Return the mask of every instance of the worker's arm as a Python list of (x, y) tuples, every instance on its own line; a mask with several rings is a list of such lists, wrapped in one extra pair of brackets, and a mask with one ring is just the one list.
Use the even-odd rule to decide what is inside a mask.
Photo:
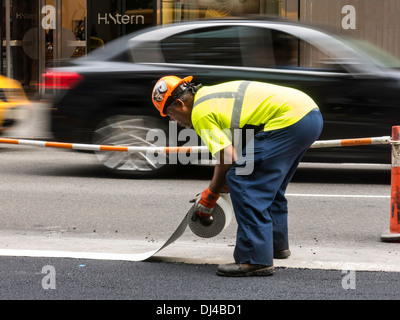
[(194, 211), (192, 218), (194, 221), (198, 216), (202, 224), (209, 225), (213, 222), (212, 213), (221, 192), (226, 184), (226, 174), (229, 169), (235, 161), (237, 156), (235, 151), (232, 145), (230, 144), (219, 152), (216, 156), (219, 156), (219, 160), (215, 167), (213, 177), (210, 184), (208, 188), (201, 193), (201, 196), (196, 203)]
[(226, 183), (226, 174), (229, 169), (237, 159), (237, 155), (232, 145), (230, 145), (221, 150), (217, 155), (218, 158), (219, 156), (219, 160), (215, 167), (213, 177), (209, 186), (210, 191), (217, 194), (221, 192)]
[(209, 185), (195, 200), (196, 203), (194, 211), (194, 217), (202, 217), (211, 216), (213, 210), (219, 197), (221, 192), (226, 184), (226, 173), (236, 160), (236, 154), (231, 141), (225, 131), (221, 129), (215, 118), (210, 114), (199, 118), (194, 126), (196, 131), (207, 146), (212, 154), (219, 160), (215, 167), (213, 177)]
[(230, 130), (227, 129), (223, 130), (216, 118), (211, 112), (207, 114), (198, 118), (194, 127), (196, 131), (210, 151), (214, 157), (218, 158), (218, 163), (216, 164), (213, 177), (208, 189), (215, 194), (219, 194), (227, 182), (225, 178), (227, 172), (235, 161), (237, 156), (230, 137)]

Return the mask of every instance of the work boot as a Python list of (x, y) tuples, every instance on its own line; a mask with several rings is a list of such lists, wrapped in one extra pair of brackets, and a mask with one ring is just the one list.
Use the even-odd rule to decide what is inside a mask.
[(263, 265), (257, 264), (247, 264), (232, 263), (228, 264), (222, 264), (217, 267), (217, 275), (221, 276), (236, 277), (261, 276), (268, 276), (274, 274), (275, 270), (274, 266)]
[(274, 251), (273, 258), (276, 259), (284, 259), (288, 258), (291, 254), (291, 251), (288, 249), (283, 249), (285, 250)]

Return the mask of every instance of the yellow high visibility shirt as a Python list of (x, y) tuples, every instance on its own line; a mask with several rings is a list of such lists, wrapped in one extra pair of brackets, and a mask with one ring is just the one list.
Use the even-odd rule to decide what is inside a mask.
[(265, 131), (277, 130), (292, 125), (300, 120), (313, 109), (318, 108), (315, 102), (306, 94), (296, 89), (260, 82), (248, 81), (233, 81), (211, 86), (204, 86), (199, 89), (194, 98), (194, 104), (191, 116), (193, 127), (209, 149), (213, 155), (231, 144), (232, 144), (232, 133), (234, 129), (246, 128), (245, 126), (261, 127)]

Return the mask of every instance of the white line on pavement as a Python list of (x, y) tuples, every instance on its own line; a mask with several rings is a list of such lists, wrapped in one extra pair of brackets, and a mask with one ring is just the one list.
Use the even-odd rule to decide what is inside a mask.
[(287, 193), (286, 196), (301, 197), (322, 197), (341, 198), (390, 198), (390, 195), (347, 195), (327, 194), (299, 194)]

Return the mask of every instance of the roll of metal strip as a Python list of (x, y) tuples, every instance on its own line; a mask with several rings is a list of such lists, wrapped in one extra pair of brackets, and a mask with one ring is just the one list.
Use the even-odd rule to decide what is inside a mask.
[(192, 232), (196, 235), (203, 238), (208, 238), (215, 237), (228, 227), (232, 220), (233, 214), (233, 209), (230, 197), (230, 195), (223, 193), (218, 200), (213, 215), (213, 223), (209, 226), (203, 226), (198, 219), (194, 222), (191, 218), (193, 213), (193, 205), (189, 210), (177, 228), (168, 239), (160, 248), (147, 252), (130, 255), (132, 261), (143, 261), (148, 259), (166, 247), (180, 238), (188, 225)]

